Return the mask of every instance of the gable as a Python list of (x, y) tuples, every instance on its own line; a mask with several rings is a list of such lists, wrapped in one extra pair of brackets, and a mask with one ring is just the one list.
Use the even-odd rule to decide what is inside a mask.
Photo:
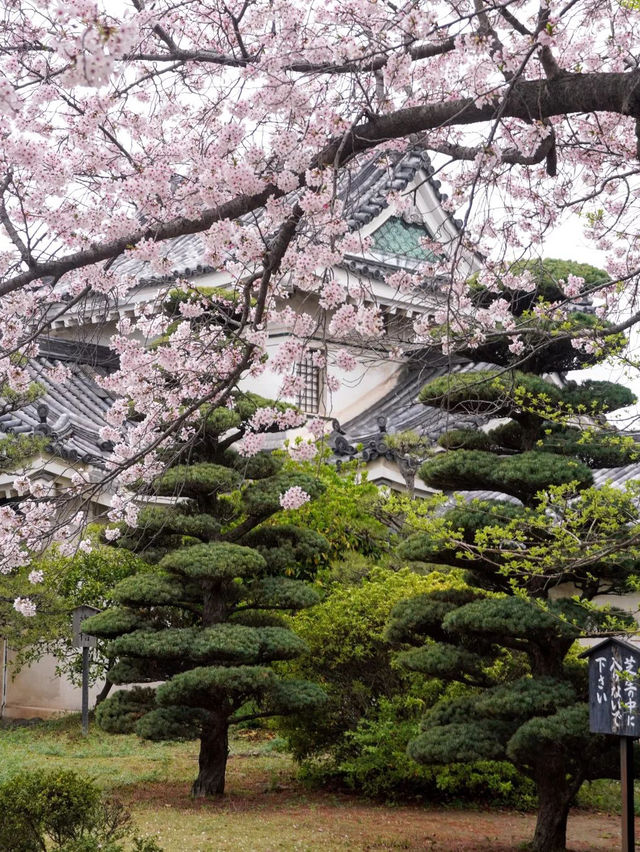
[(410, 258), (413, 260), (433, 262), (437, 260), (436, 255), (423, 247), (420, 240), (432, 238), (425, 224), (409, 223), (397, 216), (390, 216), (372, 235), (372, 251), (384, 254)]

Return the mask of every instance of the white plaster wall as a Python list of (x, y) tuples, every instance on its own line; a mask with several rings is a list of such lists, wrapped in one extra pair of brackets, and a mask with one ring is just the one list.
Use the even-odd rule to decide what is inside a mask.
[(377, 359), (369, 356), (366, 360), (360, 357), (358, 366), (354, 371), (346, 372), (335, 367), (330, 367), (331, 373), (337, 377), (341, 384), (339, 390), (327, 396), (325, 403), (325, 412), (327, 416), (335, 417), (342, 423), (346, 422), (372, 406), (389, 392), (397, 383), (401, 365), (398, 361)]
[[(344, 371), (332, 364), (332, 352), (337, 348), (349, 348), (330, 346), (329, 351), (329, 361), (328, 372), (340, 381), (340, 389), (334, 392), (329, 392), (325, 385), (321, 395), (320, 415), (335, 418), (343, 423), (354, 417), (373, 405), (395, 386), (402, 365), (397, 361), (372, 355), (366, 356), (358, 350), (353, 350), (354, 357), (358, 360), (358, 366), (352, 371)], [(249, 376), (244, 378), (240, 384), (243, 389), (254, 392), (271, 399), (278, 399), (282, 376), (275, 373), (267, 367), (261, 375), (253, 377)], [(269, 357), (273, 355), (286, 337), (280, 337), (267, 345)], [(295, 403), (296, 399), (286, 399), (285, 401)], [(313, 348), (313, 342), (309, 345)]]
[[(12, 662), (14, 656), (10, 651), (6, 685), (6, 696), (2, 694), (3, 679), (0, 677), (0, 706), (4, 704), (3, 717), (8, 718), (29, 718), (38, 717), (45, 718), (68, 712), (81, 711), (81, 689), (72, 685), (67, 679), (55, 674), (56, 659), (49, 655), (23, 669), (16, 675), (12, 670)], [(101, 684), (89, 690), (89, 706), (94, 707), (96, 693), (101, 689)], [(2, 658), (0, 658), (0, 668), (2, 665)]]

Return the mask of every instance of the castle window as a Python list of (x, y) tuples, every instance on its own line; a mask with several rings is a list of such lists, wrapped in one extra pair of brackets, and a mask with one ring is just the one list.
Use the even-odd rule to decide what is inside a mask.
[(300, 409), (306, 413), (313, 414), (318, 413), (320, 404), (321, 388), (321, 369), (313, 363), (313, 352), (309, 352), (305, 358), (297, 364), (296, 374), (303, 378), (303, 385), (297, 399), (297, 404)]

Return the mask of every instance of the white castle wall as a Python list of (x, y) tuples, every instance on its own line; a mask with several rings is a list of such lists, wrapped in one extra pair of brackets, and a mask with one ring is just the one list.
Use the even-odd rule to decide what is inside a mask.
[[(4, 668), (4, 641), (0, 640), (0, 713), (3, 718), (49, 718), (63, 713), (81, 711), (81, 689), (73, 685), (68, 679), (58, 676), (55, 671), (56, 661), (52, 656), (47, 655), (37, 662), (23, 668), (16, 675), (12, 665), (15, 655), (9, 650), (6, 678)], [(95, 704), (95, 697), (101, 688), (101, 683), (89, 691), (90, 708)]]

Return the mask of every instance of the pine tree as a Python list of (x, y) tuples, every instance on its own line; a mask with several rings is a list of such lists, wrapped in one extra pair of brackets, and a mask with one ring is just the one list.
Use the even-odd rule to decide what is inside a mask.
[[(439, 439), (445, 451), (424, 462), (418, 473), (428, 485), (450, 492), (458, 490), (498, 492), (496, 499), (458, 500), (425, 531), (409, 537), (400, 550), (406, 559), (468, 568), (468, 588), (436, 591), (402, 603), (395, 609), (388, 632), (391, 640), (416, 646), (400, 654), (400, 661), (410, 669), (468, 687), (457, 698), (439, 701), (424, 717), (421, 733), (410, 743), (409, 752), (418, 762), (439, 764), (479, 759), (508, 760), (535, 781), (540, 808), (532, 847), (539, 852), (565, 850), (568, 809), (583, 780), (615, 776), (617, 751), (608, 740), (588, 733), (587, 668), (578, 658), (577, 638), (589, 633), (636, 624), (631, 616), (615, 611), (606, 612), (590, 603), (597, 594), (625, 592), (640, 563), (639, 547), (623, 545), (638, 525), (637, 487), (622, 491), (611, 487), (593, 488), (593, 468), (627, 464), (638, 456), (636, 447), (610, 430), (591, 428), (606, 414), (635, 401), (629, 390), (607, 382), (556, 383), (541, 373), (575, 368), (580, 352), (560, 339), (545, 359), (532, 336), (516, 370), (507, 366), (508, 339), (497, 339), (476, 358), (495, 363), (496, 368), (443, 377), (428, 384), (420, 393), (423, 404), (504, 421), (489, 431), (453, 429)], [(593, 317), (573, 317), (588, 329)], [(522, 318), (535, 293), (519, 312)]]
[(154, 495), (178, 498), (172, 505), (146, 507), (135, 529), (126, 529), (119, 543), (157, 563), (157, 570), (128, 577), (116, 586), (112, 595), (119, 605), (87, 620), (86, 630), (109, 641), (108, 654), (119, 659), (108, 675), (115, 684), (161, 683), (157, 686), (116, 693), (99, 707), (98, 720), (103, 729), (117, 733), (134, 729), (142, 737), (157, 740), (181, 738), (200, 738), (199, 774), (191, 790), (194, 796), (221, 795), (224, 791), (229, 725), (317, 706), (324, 694), (315, 684), (279, 678), (271, 663), (296, 657), (306, 646), (285, 624), (281, 614), (315, 604), (316, 592), (295, 576), (306, 574), (325, 557), (328, 545), (320, 534), (288, 525), (259, 527), (281, 509), (279, 496), (296, 485), (312, 497), (319, 494), (319, 484), (309, 475), (281, 472), (279, 458), (264, 452), (247, 460), (232, 450), (229, 435), (237, 437), (260, 403), (256, 398), (236, 393), (234, 409), (214, 409), (205, 416), (198, 440), (153, 485)]

